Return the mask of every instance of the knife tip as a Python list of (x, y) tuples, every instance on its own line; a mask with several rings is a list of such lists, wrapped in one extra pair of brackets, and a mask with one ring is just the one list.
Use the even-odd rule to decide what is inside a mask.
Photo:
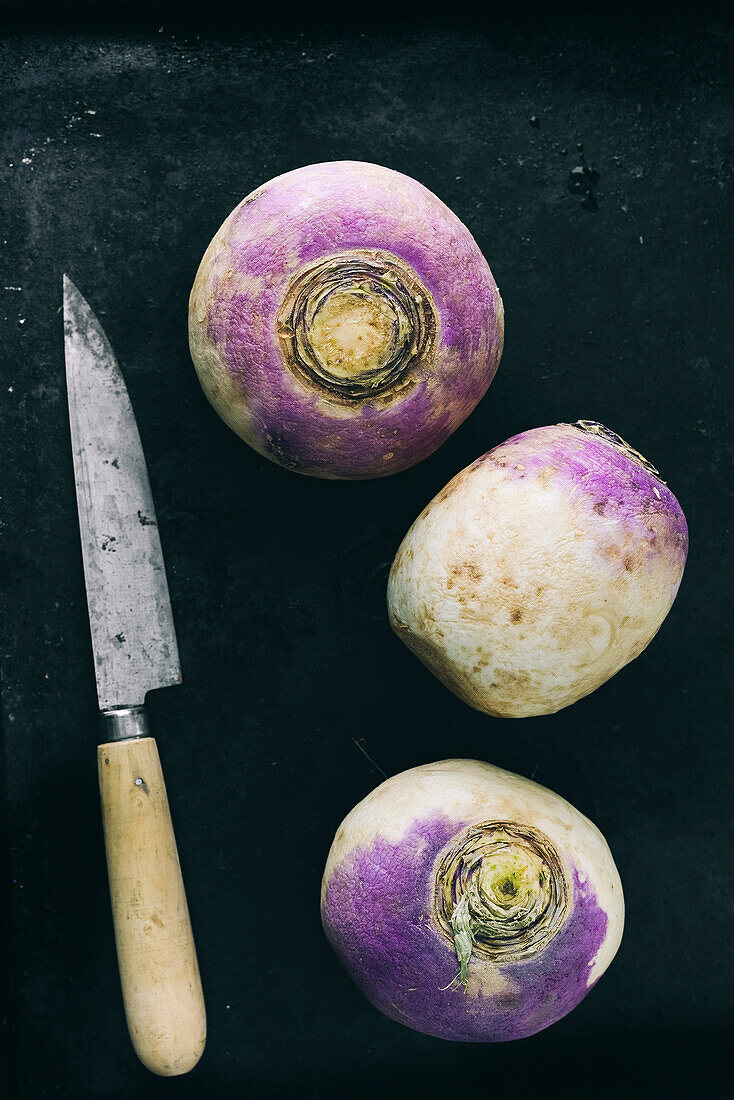
[(65, 314), (68, 314), (74, 302), (81, 298), (80, 293), (71, 279), (66, 273), (63, 273), (62, 279), (63, 289), (63, 298)]
[(79, 292), (69, 275), (64, 272), (62, 277), (63, 289), (65, 294), (72, 292), (78, 294)]

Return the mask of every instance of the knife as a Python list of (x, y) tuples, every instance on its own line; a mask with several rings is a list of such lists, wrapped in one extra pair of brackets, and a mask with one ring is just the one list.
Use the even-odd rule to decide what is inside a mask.
[(65, 353), (69, 412), (81, 543), (102, 733), (98, 754), (98, 773), (114, 928), (126, 1019), (134, 1049), (145, 1066), (161, 1077), (186, 1073), (198, 1062), (206, 1042), (206, 1016), (197, 959), (163, 776), (155, 740), (150, 735), (144, 701), (149, 690), (181, 683), (179, 658), (164, 564), (147, 471), (135, 418), (116, 358), (97, 318), (70, 279), (63, 276)]

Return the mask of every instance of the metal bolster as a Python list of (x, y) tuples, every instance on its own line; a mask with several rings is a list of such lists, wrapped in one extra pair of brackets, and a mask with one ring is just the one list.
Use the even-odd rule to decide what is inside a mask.
[(100, 719), (102, 743), (121, 741), (151, 736), (150, 732), (146, 708), (142, 706), (137, 706), (111, 709), (100, 713)]

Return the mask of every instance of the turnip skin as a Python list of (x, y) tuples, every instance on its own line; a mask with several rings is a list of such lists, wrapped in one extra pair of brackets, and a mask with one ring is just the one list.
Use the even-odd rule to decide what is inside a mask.
[[(497, 369), (503, 344), (503, 307), (492, 273), (469, 231), (435, 195), (411, 178), (377, 165), (346, 161), (312, 165), (275, 178), (252, 193), (228, 217), (205, 252), (191, 293), (189, 313), (190, 350), (205, 394), (224, 421), (255, 450), (289, 469), (319, 477), (356, 479), (383, 476), (408, 468), (428, 456), (457, 428), (484, 395)], [(280, 309), (289, 286), (298, 275), (321, 259), (355, 250), (384, 250), (409, 268), (425, 288), (425, 307), (435, 313), (435, 334), (425, 361), (411, 367), (395, 386), (359, 400), (341, 400), (338, 394), (307, 383), (286, 366), (277, 329)]]
[[(322, 885), (322, 918), (325, 932), (345, 969), (372, 1004), (394, 1020), (431, 1035), (461, 1041), (501, 1041), (526, 1037), (552, 1024), (573, 1009), (606, 970), (620, 945), (624, 920), (622, 885), (606, 841), (596, 827), (561, 797), (528, 780), (475, 760), (448, 760), (411, 769), (386, 781), (354, 808), (339, 827), (328, 857)], [(468, 963), (468, 985), (461, 984), (455, 948), (437, 923), (434, 904), (436, 871), (442, 856), (471, 826), (490, 821), (514, 822), (540, 831), (558, 850), (567, 886), (565, 920), (546, 946), (531, 958), (501, 963), (473, 954)]]
[(524, 717), (554, 713), (593, 691), (638, 655), (654, 637), (670, 609), (680, 586), (688, 549), (687, 524), (679, 503), (654, 469), (614, 435), (591, 421), (539, 428), (520, 434), (490, 451), (453, 478), (416, 519), (397, 552), (388, 583), (388, 609), (393, 630), (441, 681), (472, 707), (496, 716)]

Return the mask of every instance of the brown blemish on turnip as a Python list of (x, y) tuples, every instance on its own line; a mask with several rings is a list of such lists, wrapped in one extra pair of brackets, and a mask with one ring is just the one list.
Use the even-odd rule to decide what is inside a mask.
[(453, 483), (450, 483), (437, 494), (432, 503), (435, 504), (439, 504), (444, 502), (451, 496)]
[(537, 476), (537, 479), (540, 485), (545, 488), (548, 487), (557, 471), (555, 466), (548, 466), (540, 470)]
[(449, 566), (451, 574), (454, 578), (461, 579), (469, 578), (476, 582), (480, 582), (484, 576), (483, 572), (474, 562), (465, 560), (460, 563)]
[(241, 202), (242, 207), (253, 204), (259, 198), (266, 192), (266, 187), (261, 187), (253, 192)]
[(523, 670), (515, 672), (504, 669), (496, 669), (493, 678), (493, 687), (507, 699), (512, 699), (517, 695), (522, 696), (527, 694), (527, 689), (531, 682), (531, 676), (527, 671)]
[(613, 561), (621, 556), (620, 548), (615, 544), (610, 544), (601, 548), (601, 553), (604, 558), (610, 561)]

